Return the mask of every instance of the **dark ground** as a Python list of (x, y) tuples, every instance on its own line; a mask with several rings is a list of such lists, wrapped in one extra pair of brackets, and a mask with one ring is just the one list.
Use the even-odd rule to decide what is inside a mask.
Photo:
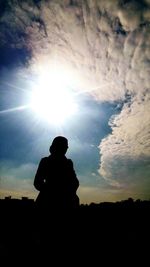
[(0, 235), (0, 260), (4, 263), (0, 266), (17, 266), (28, 265), (57, 266), (79, 266), (83, 265), (94, 266), (134, 266), (138, 264), (138, 266), (150, 266), (150, 201), (134, 201), (130, 199), (121, 202), (111, 203), (105, 203), (85, 205), (80, 205), (79, 209), (73, 214), (60, 214), (58, 210), (54, 212), (50, 212), (47, 216), (43, 215), (39, 215), (35, 207), (35, 201), (27, 199), (18, 200), (12, 199), (0, 200), (0, 212), (1, 216), (0, 223), (1, 234)]

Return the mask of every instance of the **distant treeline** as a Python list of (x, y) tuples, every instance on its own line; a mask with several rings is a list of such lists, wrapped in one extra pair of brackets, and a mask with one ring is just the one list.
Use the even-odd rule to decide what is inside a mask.
[[(144, 200), (138, 199), (134, 200), (133, 198), (129, 198), (124, 200), (113, 202), (102, 202), (96, 203), (92, 202), (88, 204), (83, 204), (81, 203), (79, 207), (82, 209), (82, 208), (86, 208), (93, 209), (101, 208), (123, 207), (150, 207), (150, 200)], [(35, 206), (35, 200), (27, 197), (22, 197), (21, 199), (13, 198), (10, 196), (0, 199), (0, 207), (4, 206), (2, 205), (11, 206), (16, 206), (14, 205), (21, 206)]]

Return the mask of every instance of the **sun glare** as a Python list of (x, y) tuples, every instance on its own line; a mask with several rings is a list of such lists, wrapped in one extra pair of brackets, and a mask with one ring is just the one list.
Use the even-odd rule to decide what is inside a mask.
[(38, 116), (52, 124), (53, 124), (57, 125), (62, 124), (70, 117), (74, 115), (77, 111), (77, 104), (75, 101), (75, 93), (72, 88), (73, 82), (69, 74), (68, 74), (63, 71), (58, 70), (54, 69), (55, 70), (45, 71), (46, 72), (40, 74), (37, 83), (36, 81), (36, 85), (33, 89), (32, 87), (31, 102), (31, 106), (32, 110), (38, 114)]

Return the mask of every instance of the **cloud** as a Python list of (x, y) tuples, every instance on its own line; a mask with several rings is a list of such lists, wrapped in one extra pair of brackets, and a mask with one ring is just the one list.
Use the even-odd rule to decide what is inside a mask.
[(0, 183), (0, 197), (2, 197), (10, 195), (13, 197), (19, 197), (25, 196), (34, 198), (36, 197), (37, 193), (33, 186), (33, 181), (37, 165), (30, 163), (18, 165), (11, 161), (2, 161), (0, 165), (1, 172)]
[[(83, 92), (86, 91), (99, 102), (104, 102), (117, 103), (120, 107), (120, 112), (111, 118), (109, 124), (113, 132), (101, 141), (100, 147), (101, 161), (100, 172), (106, 180), (119, 187), (126, 184), (124, 179), (128, 178), (128, 186), (131, 178), (135, 182), (140, 179), (138, 174), (141, 173), (141, 184), (143, 179), (148, 180), (149, 167), (148, 162), (150, 156), (149, 143), (150, 138), (149, 134), (150, 84), (150, 0), (145, 0), (137, 1), (133, 0), (127, 1), (122, 0), (80, 1), (22, 1), (19, 3), (13, 0), (6, 3), (3, 7), (1, 14), (1, 31), (0, 35), (1, 41), (0, 50), (13, 52), (18, 55), (17, 62), (25, 58), (34, 70), (46, 63), (55, 61), (68, 66), (74, 70), (80, 77), (77, 88)], [(125, 167), (132, 164), (138, 168), (138, 172), (130, 171), (132, 168)], [(2, 63), (8, 63), (5, 56)]]
[[(139, 172), (141, 176), (141, 182), (142, 184), (146, 172), (150, 171), (149, 167), (150, 149), (150, 123), (149, 119), (150, 109), (149, 95), (145, 93), (145, 97), (137, 96), (133, 98), (131, 103), (126, 103), (123, 108), (120, 114), (114, 117), (115, 118), (111, 121), (112, 133), (104, 139), (102, 141), (100, 145), (101, 157), (101, 163), (100, 172), (102, 176), (109, 180), (113, 179), (115, 180), (111, 182), (117, 181), (125, 185), (127, 185), (134, 176), (137, 177)], [(143, 175), (140, 171), (141, 166), (144, 166)], [(147, 182), (149, 181), (148, 172), (147, 174)]]
[[(81, 88), (90, 91), (96, 89), (91, 93), (101, 101), (113, 101), (125, 98), (127, 89), (131, 91), (140, 90), (140, 84), (147, 87), (149, 83), (148, 67), (149, 47), (149, 34), (150, 12), (148, 2), (142, 1), (110, 1), (90, 1), (85, 1), (56, 1), (24, 1), (16, 5), (14, 1), (8, 1), (9, 8), (5, 9), (1, 16), (1, 29), (2, 41), (1, 48), (6, 47), (7, 51), (14, 48), (18, 51), (24, 47), (32, 52), (32, 59), (30, 63), (37, 67), (44, 62), (56, 60), (61, 63), (64, 62), (70, 66), (82, 76)], [(143, 77), (145, 85), (143, 85)]]
[(98, 203), (106, 201), (116, 201), (117, 199), (116, 194), (116, 190), (111, 190), (107, 188), (108, 189), (101, 187), (103, 188), (96, 186), (85, 186), (81, 185), (78, 190), (77, 193), (79, 197), (80, 201), (80, 203), (85, 204), (90, 204), (92, 202)]
[(130, 188), (130, 187), (125, 190), (124, 189), (120, 189), (113, 187), (111, 187), (105, 184), (105, 186), (94, 186), (90, 185), (90, 186), (81, 185), (78, 190), (77, 193), (79, 197), (80, 201), (80, 203), (86, 204), (90, 204), (92, 202), (96, 203), (105, 202), (114, 202), (119, 201), (125, 199), (127, 199), (132, 196), (133, 199), (141, 199), (145, 198), (146, 194), (148, 194), (148, 188), (146, 192), (144, 190), (141, 194), (137, 194), (135, 191), (134, 193), (132, 188)]

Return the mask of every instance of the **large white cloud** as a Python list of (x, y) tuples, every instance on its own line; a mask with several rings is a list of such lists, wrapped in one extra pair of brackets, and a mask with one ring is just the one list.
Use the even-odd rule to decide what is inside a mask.
[[(23, 1), (17, 6), (14, 1), (10, 1), (10, 7), (3, 15), (1, 19), (1, 38), (3, 45), (7, 42), (6, 37), (10, 36), (11, 42), (11, 46), (20, 47), (25, 46), (32, 51), (32, 56), (31, 66), (37, 68), (41, 65), (55, 60), (61, 64), (67, 65), (75, 71), (81, 77), (78, 83), (78, 89), (83, 91), (87, 90), (97, 101), (120, 102), (120, 113), (110, 119), (110, 126), (113, 132), (103, 140), (100, 145), (101, 163), (99, 171), (107, 181), (119, 187), (126, 184), (125, 181), (127, 179), (129, 184), (140, 180), (138, 173), (147, 181), (148, 181), (150, 150), (150, 138), (149, 134), (150, 128), (149, 122), (150, 106), (150, 0), (144, 0), (138, 1), (132, 0), (128, 1), (120, 0), (116, 0), (56, 1), (39, 1), (36, 6), (34, 2)], [(138, 172), (133, 172), (132, 166), (138, 166)], [(18, 30), (25, 35), (18, 35)], [(17, 35), (12, 35), (13, 31)], [(130, 168), (127, 167), (130, 162)], [(145, 167), (143, 171), (143, 163)]]
[[(143, 177), (149, 168), (150, 146), (150, 121), (149, 117), (150, 111), (150, 106), (149, 97), (146, 93), (144, 97), (135, 96), (130, 104), (129, 103), (125, 104), (120, 114), (114, 117), (111, 123), (112, 132), (109, 136), (102, 140), (100, 147), (101, 155), (102, 153), (101, 162), (100, 173), (105, 177), (111, 180), (113, 178), (121, 182), (125, 183), (124, 179), (125, 177), (137, 175), (136, 170), (132, 171), (130, 168), (134, 162), (136, 162), (136, 169), (143, 165), (145, 169), (143, 172)], [(141, 173), (141, 175), (141, 181), (143, 178)], [(135, 168), (133, 164), (133, 169)]]

